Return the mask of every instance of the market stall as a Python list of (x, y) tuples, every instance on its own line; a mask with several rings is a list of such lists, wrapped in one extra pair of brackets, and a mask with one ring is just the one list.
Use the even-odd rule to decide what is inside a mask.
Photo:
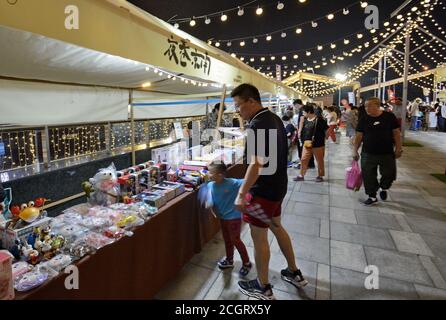
[[(184, 265), (212, 238), (219, 229), (218, 221), (211, 214), (201, 207), (197, 200), (197, 193), (185, 193), (171, 202), (150, 219), (146, 224), (137, 228), (132, 237), (126, 237), (110, 245), (100, 249), (96, 254), (85, 257), (75, 264), (79, 269), (79, 290), (66, 290), (65, 281), (70, 274), (62, 274), (38, 288), (28, 292), (18, 294), (16, 299), (152, 299), (158, 291), (177, 275)], [(229, 173), (231, 177), (241, 177), (244, 173), (242, 166), (230, 168)]]

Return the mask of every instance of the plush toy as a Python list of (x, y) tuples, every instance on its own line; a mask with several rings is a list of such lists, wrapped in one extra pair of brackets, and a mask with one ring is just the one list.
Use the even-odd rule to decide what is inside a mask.
[(95, 205), (107, 206), (117, 202), (119, 197), (119, 186), (117, 180), (116, 168), (113, 163), (108, 167), (99, 170), (94, 177), (89, 179), (89, 182), (93, 188), (94, 192), (90, 194), (90, 204)]
[(10, 188), (4, 190), (0, 186), (0, 221), (4, 220), (8, 220), (12, 218), (13, 216), (11, 211), (10, 210), (10, 206), (12, 199), (12, 193)]

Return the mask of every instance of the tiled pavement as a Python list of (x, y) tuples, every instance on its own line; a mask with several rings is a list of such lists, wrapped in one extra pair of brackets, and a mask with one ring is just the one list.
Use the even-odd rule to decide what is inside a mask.
[[(304, 290), (298, 290), (280, 279), (280, 270), (286, 265), (275, 238), (270, 234), (271, 251), (270, 276), (276, 298), (282, 300), (323, 299), (446, 299), (446, 185), (429, 175), (444, 172), (446, 165), (446, 134), (432, 132), (422, 133), (408, 133), (408, 137), (423, 144), (423, 148), (405, 148), (404, 157), (398, 161), (398, 179), (390, 193), (390, 201), (371, 208), (362, 207), (358, 200), (364, 197), (363, 192), (355, 193), (347, 190), (344, 185), (345, 169), (350, 161), (350, 150), (346, 139), (342, 137), (340, 145), (329, 144), (326, 158), (328, 181), (321, 184), (314, 183), (315, 171), (309, 171), (307, 182), (295, 183), (290, 179), (289, 188), (284, 204), (283, 223), (290, 234), (299, 265), (310, 283)], [(184, 268), (178, 276), (157, 295), (157, 299), (248, 299), (238, 291), (240, 259), (236, 253), (236, 268), (232, 271), (220, 272), (216, 266), (216, 261), (224, 255), (224, 246), (220, 233)], [(367, 290), (364, 285), (368, 274), (364, 272), (367, 265), (377, 266), (379, 273), (379, 290)], [(242, 236), (252, 258), (253, 249), (248, 226), (244, 226)], [(295, 174), (295, 169), (289, 169), (291, 179)], [(249, 278), (256, 277), (254, 271)]]

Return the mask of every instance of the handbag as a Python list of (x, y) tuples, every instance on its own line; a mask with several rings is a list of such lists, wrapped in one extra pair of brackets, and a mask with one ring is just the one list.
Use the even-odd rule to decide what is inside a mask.
[(311, 140), (305, 140), (304, 143), (304, 147), (308, 149), (314, 148), (313, 147), (313, 145), (315, 137), (318, 121), (318, 118), (316, 118), (315, 124), (313, 132), (313, 135)]
[(359, 191), (361, 187), (363, 182), (362, 173), (359, 165), (357, 161), (352, 161), (352, 166), (346, 169), (346, 185), (347, 189), (353, 190), (355, 191)]

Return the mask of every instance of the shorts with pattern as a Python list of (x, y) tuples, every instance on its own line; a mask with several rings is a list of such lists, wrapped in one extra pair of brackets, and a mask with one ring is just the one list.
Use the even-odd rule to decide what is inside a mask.
[(273, 201), (269, 200), (259, 197), (254, 197), (248, 193), (245, 199), (248, 204), (245, 205), (245, 209), (243, 213), (243, 220), (249, 224), (261, 228), (269, 228), (272, 222), (272, 218), (281, 216), (281, 209), (282, 201)]

